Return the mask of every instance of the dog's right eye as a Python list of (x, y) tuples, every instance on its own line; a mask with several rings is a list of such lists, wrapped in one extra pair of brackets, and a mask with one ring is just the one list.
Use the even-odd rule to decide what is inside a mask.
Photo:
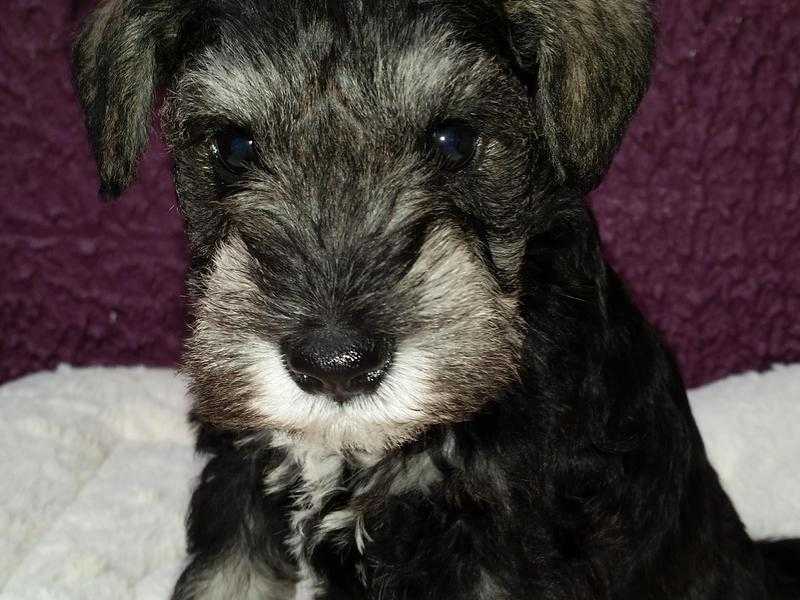
[(470, 125), (464, 122), (455, 120), (449, 120), (436, 125), (430, 130), (431, 143), (434, 153), (440, 157), (445, 165), (451, 169), (456, 169), (461, 167), (471, 160), (475, 153), (478, 139), (478, 134)]
[(216, 134), (213, 143), (212, 150), (219, 164), (228, 174), (233, 176), (241, 174), (254, 162), (255, 156), (254, 142), (250, 133), (238, 128), (230, 127), (222, 130)]

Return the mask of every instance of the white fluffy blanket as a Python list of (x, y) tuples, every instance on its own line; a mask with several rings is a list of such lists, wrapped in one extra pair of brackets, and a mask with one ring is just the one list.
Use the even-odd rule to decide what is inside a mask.
[[(144, 368), (78, 369), (63, 367), (54, 372), (36, 374), (0, 387), (0, 600), (166, 600), (184, 561), (183, 519), (191, 488), (202, 462), (193, 456), (192, 442), (185, 419), (187, 407), (182, 381), (170, 371)], [(753, 537), (800, 534), (800, 366), (776, 366), (769, 373), (734, 376), (691, 392), (693, 407), (712, 459)]]

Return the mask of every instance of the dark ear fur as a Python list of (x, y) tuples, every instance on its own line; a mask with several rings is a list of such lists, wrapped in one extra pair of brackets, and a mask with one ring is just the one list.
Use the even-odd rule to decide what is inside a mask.
[(511, 42), (522, 68), (535, 78), (536, 109), (553, 161), (565, 184), (583, 192), (591, 191), (606, 171), (629, 120), (647, 88), (653, 51), (653, 32), (649, 0), (505, 0), (504, 7), (511, 29)]
[(181, 3), (176, 0), (106, 0), (89, 18), (78, 37), (73, 50), (74, 77), (86, 118), (86, 123), (100, 174), (102, 196), (117, 197), (134, 179), (139, 159), (147, 145), (155, 92), (169, 74), (172, 66), (181, 16)]

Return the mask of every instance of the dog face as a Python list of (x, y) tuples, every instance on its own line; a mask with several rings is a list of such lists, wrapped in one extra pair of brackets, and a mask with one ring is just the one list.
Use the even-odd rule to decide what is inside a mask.
[(548, 227), (547, 212), (557, 206), (581, 210), (580, 196), (600, 178), (646, 83), (650, 51), (649, 19), (642, 1), (372, 2), (206, 2), (110, 0), (97, 11), (76, 45), (76, 74), (106, 194), (118, 195), (131, 179), (144, 146), (155, 89), (166, 88), (163, 125), (175, 159), (175, 181), (193, 256), (189, 280), (195, 317), (184, 360), (200, 420), (240, 432), (278, 429), (328, 447), (374, 451), (402, 443), (431, 425), (466, 420), (516, 380), (529, 324), (520, 306), (531, 237)]

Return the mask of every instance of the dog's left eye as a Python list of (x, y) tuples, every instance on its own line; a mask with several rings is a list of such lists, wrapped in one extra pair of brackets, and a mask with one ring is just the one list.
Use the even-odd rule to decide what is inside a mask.
[(446, 165), (451, 168), (457, 168), (463, 166), (474, 156), (477, 144), (478, 134), (469, 124), (459, 121), (447, 121), (434, 126), (431, 130), (431, 143), (437, 154), (444, 160)]
[(212, 149), (221, 166), (230, 174), (237, 175), (245, 171), (253, 162), (255, 158), (254, 142), (250, 134), (243, 130), (236, 128), (230, 127), (224, 129), (217, 133), (214, 139)]

